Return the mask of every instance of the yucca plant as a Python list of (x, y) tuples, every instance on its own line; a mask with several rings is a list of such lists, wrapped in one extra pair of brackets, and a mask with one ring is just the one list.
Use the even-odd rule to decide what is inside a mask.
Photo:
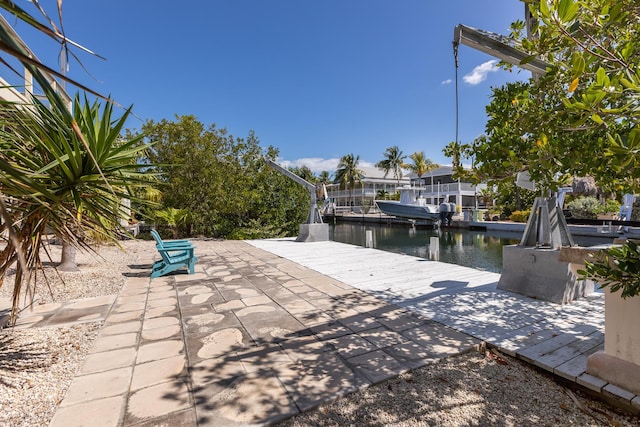
[(51, 232), (74, 247), (90, 248), (85, 236), (90, 233), (115, 242), (119, 232), (119, 220), (123, 213), (119, 207), (123, 198), (132, 198), (132, 187), (149, 185), (149, 180), (136, 161), (141, 151), (145, 149), (140, 136), (124, 142), (119, 137), (131, 110), (126, 110), (120, 118), (113, 118), (113, 106), (108, 103), (102, 108), (98, 102), (90, 103), (86, 98), (82, 101), (76, 95), (71, 116), (67, 109), (61, 110), (56, 102), (46, 105), (34, 98), (30, 105), (18, 105), (0, 101), (0, 194), (5, 206), (2, 210), (4, 219), (0, 231), (8, 231), (13, 236), (0, 254), (0, 287), (9, 268), (16, 265), (11, 320), (15, 321), (21, 294), (33, 294), (31, 285), (35, 286), (34, 272), (41, 268), (40, 251), (45, 233)]

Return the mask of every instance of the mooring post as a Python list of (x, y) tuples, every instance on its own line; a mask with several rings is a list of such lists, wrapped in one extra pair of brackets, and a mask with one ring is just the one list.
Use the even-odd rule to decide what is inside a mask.
[(368, 248), (373, 248), (373, 234), (372, 230), (368, 229), (366, 231), (365, 247)]
[(435, 261), (439, 261), (439, 237), (430, 237), (429, 252), (429, 259)]

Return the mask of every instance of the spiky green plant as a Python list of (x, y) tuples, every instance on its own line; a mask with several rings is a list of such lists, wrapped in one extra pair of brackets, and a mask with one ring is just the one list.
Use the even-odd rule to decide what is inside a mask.
[(55, 103), (47, 105), (34, 98), (30, 105), (19, 105), (0, 101), (0, 198), (6, 206), (3, 210), (4, 221), (0, 231), (9, 231), (13, 236), (0, 254), (0, 287), (10, 267), (16, 266), (11, 320), (15, 321), (23, 289), (25, 294), (33, 294), (30, 285), (35, 286), (34, 272), (41, 267), (40, 252), (44, 235), (50, 231), (73, 246), (90, 248), (84, 237), (89, 234), (116, 241), (119, 231), (119, 219), (124, 215), (120, 207), (123, 198), (132, 198), (132, 187), (149, 185), (149, 181), (136, 160), (145, 146), (140, 143), (142, 136), (123, 142), (119, 136), (131, 111), (127, 109), (120, 118), (113, 118), (113, 106), (108, 103), (102, 108), (98, 102), (90, 103), (86, 98), (82, 101), (76, 96), (73, 107), (73, 115)]

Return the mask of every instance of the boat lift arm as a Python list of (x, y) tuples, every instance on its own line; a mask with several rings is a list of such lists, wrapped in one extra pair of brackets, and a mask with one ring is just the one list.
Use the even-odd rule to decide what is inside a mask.
[[(460, 43), (472, 48), (491, 55), (511, 64), (532, 72), (534, 78), (545, 74), (549, 64), (537, 58), (532, 58), (527, 54), (517, 49), (514, 41), (501, 35), (477, 29), (460, 24), (455, 27), (453, 44), (456, 69), (458, 65), (458, 47)], [(558, 205), (555, 197), (551, 198), (538, 197), (535, 201), (519, 246), (549, 247), (556, 248), (563, 246), (575, 246), (574, 242), (561, 209)], [(527, 19), (527, 26), (531, 25)]]
[[(544, 75), (549, 64), (544, 61), (537, 58), (530, 59), (530, 56), (514, 47), (515, 42), (511, 39), (502, 35), (474, 28), (460, 24), (454, 28), (454, 50), (460, 43), (493, 56), (505, 62), (518, 66), (518, 67), (532, 72), (535, 75)], [(521, 62), (526, 59), (525, 63)]]
[(322, 216), (320, 214), (317, 204), (317, 190), (315, 185), (310, 183), (292, 172), (269, 159), (265, 159), (268, 165), (277, 171), (281, 173), (307, 189), (311, 199), (309, 211), (306, 224), (323, 224)]

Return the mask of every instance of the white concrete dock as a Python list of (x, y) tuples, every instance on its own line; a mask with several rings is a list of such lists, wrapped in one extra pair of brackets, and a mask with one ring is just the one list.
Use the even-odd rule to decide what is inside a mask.
[(406, 308), (448, 326), (482, 340), (506, 353), (527, 361), (554, 374), (579, 384), (608, 398), (640, 410), (640, 397), (585, 373), (586, 357), (604, 347), (604, 298), (600, 292), (570, 304), (559, 305), (496, 289), (500, 274), (420, 258), (334, 242), (299, 243), (291, 239), (248, 241), (252, 245), (311, 269), (401, 307)]

